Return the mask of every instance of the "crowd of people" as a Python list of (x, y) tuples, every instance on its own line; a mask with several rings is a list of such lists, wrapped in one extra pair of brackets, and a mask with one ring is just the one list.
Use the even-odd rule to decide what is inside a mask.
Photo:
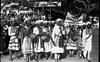
[[(1, 35), (0, 38), (1, 42), (5, 42), (6, 40), (6, 49), (4, 50), (9, 50), (9, 60), (11, 61), (13, 60), (12, 55), (14, 52), (15, 54), (16, 58), (20, 51), (22, 53), (26, 61), (29, 61), (30, 56), (33, 54), (35, 56), (35, 60), (38, 62), (44, 54), (44, 56), (47, 60), (50, 56), (50, 58), (54, 58), (56, 62), (58, 62), (64, 54), (70, 55), (70, 57), (74, 57), (76, 53), (81, 58), (82, 56), (86, 58), (87, 53), (88, 53), (88, 57), (87, 58), (89, 62), (91, 61), (91, 59), (90, 55), (92, 47), (92, 31), (93, 25), (91, 21), (90, 23), (90, 19), (88, 22), (83, 22), (84, 18), (84, 16), (81, 12), (80, 15), (81, 13), (80, 17), (78, 14), (71, 15), (73, 14), (69, 11), (66, 16), (65, 20), (59, 18), (54, 21), (48, 21), (46, 20), (46, 16), (44, 14), (40, 14), (38, 10), (31, 9), (27, 9), (27, 7), (20, 7), (20, 9), (13, 8), (5, 6), (1, 9), (1, 19), (0, 23), (1, 27), (0, 26), (1, 33), (0, 31)], [(75, 24), (76, 23), (78, 24)], [(3, 47), (2, 48), (3, 50)]]

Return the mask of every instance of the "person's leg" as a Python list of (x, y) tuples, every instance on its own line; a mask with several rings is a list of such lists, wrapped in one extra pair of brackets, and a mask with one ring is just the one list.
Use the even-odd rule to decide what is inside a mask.
[(87, 56), (88, 62), (91, 62), (91, 51), (88, 51), (88, 55)]
[(38, 54), (38, 59), (41, 59), (42, 52), (41, 52), (39, 53)]
[(23, 55), (25, 60), (27, 57), (27, 55), (24, 53)]
[(46, 59), (48, 60), (48, 57), (49, 53), (47, 51), (45, 54)]
[(67, 50), (69, 51), (69, 55), (71, 56), (71, 50)]
[(12, 50), (9, 50), (9, 60), (12, 61), (13, 60), (12, 57)]
[(72, 57), (76, 56), (75, 55), (75, 50), (72, 50)]
[(18, 58), (19, 52), (20, 51), (15, 51), (15, 58)]
[(24, 54), (24, 58), (25, 62), (29, 62), (29, 56), (26, 54)]
[(60, 58), (60, 54), (57, 55), (57, 60), (59, 61)]
[(78, 53), (79, 58), (82, 58), (82, 49), (81, 51), (79, 48)]
[(87, 54), (87, 50), (84, 50), (83, 53), (84, 58), (86, 58)]
[(55, 62), (57, 62), (57, 53), (54, 54), (55, 60)]
[(40, 54), (36, 53), (35, 54), (35, 61), (38, 62), (39, 62), (38, 59), (38, 55)]
[(73, 55), (73, 50), (69, 50), (70, 57), (74, 56)]
[(53, 53), (50, 53), (50, 57), (52, 60), (53, 56)]

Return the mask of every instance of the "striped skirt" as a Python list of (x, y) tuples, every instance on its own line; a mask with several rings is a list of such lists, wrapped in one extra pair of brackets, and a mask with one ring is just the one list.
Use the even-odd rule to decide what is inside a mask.
[(16, 39), (16, 36), (11, 36), (8, 48), (10, 50), (19, 50), (20, 48), (19, 42), (17, 37)]
[(25, 37), (23, 41), (22, 48), (22, 53), (24, 54), (28, 54), (33, 53), (33, 45), (31, 39), (32, 38)]

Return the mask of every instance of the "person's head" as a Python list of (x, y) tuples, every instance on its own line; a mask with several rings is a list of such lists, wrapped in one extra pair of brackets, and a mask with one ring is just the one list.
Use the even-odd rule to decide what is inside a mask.
[(92, 27), (91, 23), (90, 25), (89, 23), (87, 26), (88, 29), (91, 29)]
[(56, 19), (56, 24), (60, 26), (62, 25), (63, 20), (61, 19)]
[(84, 25), (83, 24), (82, 29), (85, 29), (86, 27), (86, 25)]
[(16, 26), (17, 25), (15, 21), (11, 21), (10, 24), (12, 26)]

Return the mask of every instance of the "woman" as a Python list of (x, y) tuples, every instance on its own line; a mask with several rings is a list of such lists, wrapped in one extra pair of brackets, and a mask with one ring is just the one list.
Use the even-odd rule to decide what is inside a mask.
[(51, 45), (50, 44), (50, 40), (51, 38), (49, 34), (48, 27), (45, 23), (43, 27), (42, 25), (42, 31), (41, 36), (43, 44), (45, 56), (47, 60), (48, 58), (48, 56), (50, 52)]
[(29, 60), (29, 56), (32, 52), (33, 54), (33, 46), (31, 36), (32, 32), (30, 31), (29, 26), (26, 25), (25, 27), (26, 29), (25, 35), (23, 41), (22, 48), (22, 52), (26, 61), (28, 62)]
[(40, 34), (42, 31), (42, 29), (39, 25), (38, 23), (33, 29), (33, 34), (37, 35), (36, 36), (33, 42), (34, 42), (34, 48), (35, 56), (35, 60), (38, 62), (38, 60), (40, 57), (40, 53), (44, 51), (42, 46), (42, 49), (41, 47), (42, 45), (41, 44), (42, 38), (41, 40)]
[(24, 59), (28, 62), (29, 60), (29, 56), (32, 52), (33, 54), (33, 47), (32, 42), (30, 36), (30, 34), (28, 34), (24, 37), (22, 46), (22, 50), (24, 57)]
[[(70, 57), (73, 57), (76, 49), (77, 49), (76, 44), (77, 40), (77, 36), (76, 31), (71, 28), (69, 32), (68, 37), (69, 38), (68, 41), (66, 49), (69, 51)], [(75, 29), (75, 28), (74, 27), (74, 29)]]
[[(18, 52), (20, 48), (19, 47), (19, 43), (17, 35), (17, 30), (18, 28), (15, 24), (15, 22), (11, 22), (11, 26), (8, 27), (8, 34), (10, 37), (9, 46), (8, 46), (10, 57), (11, 62), (12, 60), (12, 52), (13, 50), (17, 52), (17, 50)], [(17, 55), (17, 54), (16, 53), (16, 55)]]

